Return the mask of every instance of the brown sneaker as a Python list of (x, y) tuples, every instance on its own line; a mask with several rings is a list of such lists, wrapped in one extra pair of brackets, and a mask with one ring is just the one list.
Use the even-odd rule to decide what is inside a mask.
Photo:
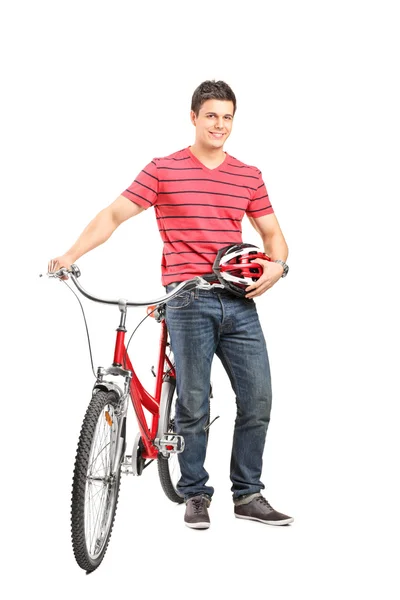
[(239, 497), (235, 501), (235, 505), (234, 509), (235, 517), (243, 519), (255, 520), (270, 525), (286, 525), (293, 522), (293, 518), (274, 510), (267, 500), (259, 493), (255, 494), (251, 494)]
[(210, 519), (207, 510), (211, 501), (207, 495), (203, 494), (191, 497), (186, 502), (186, 510), (184, 518), (184, 522), (188, 527), (198, 529), (206, 529), (210, 527)]

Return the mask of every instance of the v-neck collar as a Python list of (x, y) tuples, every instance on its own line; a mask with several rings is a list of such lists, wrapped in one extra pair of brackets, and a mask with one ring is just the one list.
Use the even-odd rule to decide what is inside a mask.
[(200, 161), (193, 153), (190, 148), (191, 147), (187, 147), (187, 150), (190, 157), (194, 162), (198, 164), (201, 168), (210, 173), (219, 171), (227, 162), (229, 156), (227, 152), (225, 152), (225, 158), (223, 162), (219, 165), (216, 167), (211, 169), (209, 168)]

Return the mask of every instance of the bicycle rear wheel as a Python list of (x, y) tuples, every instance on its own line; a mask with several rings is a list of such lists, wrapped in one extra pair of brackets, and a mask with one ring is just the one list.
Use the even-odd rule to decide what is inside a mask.
[[(178, 453), (171, 453), (166, 458), (163, 454), (159, 453), (157, 462), (158, 466), (158, 471), (161, 485), (167, 497), (173, 502), (180, 504), (184, 502), (184, 498), (177, 492), (177, 484), (181, 476)], [(163, 385), (168, 384), (169, 388), (165, 412), (165, 422), (168, 423), (167, 429), (167, 433), (175, 432), (175, 413), (177, 396), (176, 393), (176, 384), (175, 379), (170, 378), (168, 382), (164, 382)], [(210, 386), (210, 392), (208, 408), (208, 415), (207, 426), (210, 422), (210, 399), (212, 391)], [(206, 438), (208, 443), (209, 430), (207, 428)]]
[[(119, 492), (121, 459), (123, 458), (125, 442), (125, 422), (120, 430), (119, 398), (114, 391), (97, 391), (92, 398), (86, 413), (81, 430), (74, 468), (71, 514), (72, 539), (74, 555), (79, 566), (88, 572), (95, 570), (103, 560), (110, 538), (114, 521)], [(121, 448), (122, 441), (122, 450), (117, 466), (113, 468), (118, 447)], [(118, 437), (119, 428), (121, 433)]]

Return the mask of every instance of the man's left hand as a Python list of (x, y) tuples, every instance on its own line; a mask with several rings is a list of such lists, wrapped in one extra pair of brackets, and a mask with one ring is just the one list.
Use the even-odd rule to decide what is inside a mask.
[(246, 288), (246, 298), (253, 298), (261, 295), (270, 288), (282, 277), (283, 271), (283, 267), (278, 263), (261, 259), (254, 259), (252, 262), (260, 264), (263, 268), (263, 273), (259, 280)]

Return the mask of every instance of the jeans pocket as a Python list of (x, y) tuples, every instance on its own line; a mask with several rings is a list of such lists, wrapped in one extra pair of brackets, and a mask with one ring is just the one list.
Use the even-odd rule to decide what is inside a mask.
[(172, 309), (178, 309), (186, 307), (193, 301), (194, 295), (193, 291), (185, 291), (167, 302), (167, 308)]

